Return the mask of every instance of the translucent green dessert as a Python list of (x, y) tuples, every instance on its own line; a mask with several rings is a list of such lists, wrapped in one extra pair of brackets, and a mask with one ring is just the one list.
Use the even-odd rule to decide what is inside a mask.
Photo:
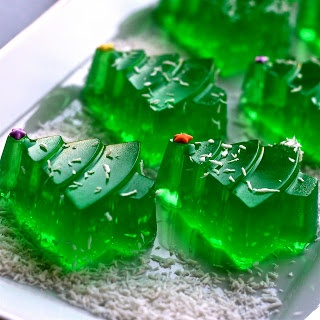
[(271, 62), (268, 57), (260, 56), (253, 61), (248, 71), (243, 84), (243, 92), (240, 101), (240, 107), (244, 113), (254, 134), (258, 134), (265, 142), (279, 141), (294, 135), (303, 146), (306, 160), (311, 161), (320, 162), (320, 147), (317, 141), (317, 132), (319, 127), (320, 119), (320, 63), (317, 59), (313, 59), (304, 63), (300, 63), (296, 61), (288, 59), (279, 59)]
[(304, 0), (299, 2), (299, 7), (297, 21), (297, 25), (298, 33), (301, 39), (307, 43), (314, 52), (319, 55), (320, 51), (320, 2), (313, 0)]
[(32, 140), (20, 129), (13, 131), (7, 139), (0, 163), (0, 190), (6, 197), (18, 222), (25, 231), (27, 235), (38, 247), (40, 252), (65, 269), (77, 269), (100, 262), (108, 263), (120, 257), (135, 257), (139, 251), (151, 245), (155, 237), (156, 229), (153, 181), (139, 173), (139, 158), (140, 146), (138, 142), (132, 142), (105, 146), (97, 138), (65, 144), (60, 135)]
[(250, 267), (256, 262), (263, 260), (273, 255), (294, 255), (302, 252), (307, 244), (314, 240), (317, 232), (318, 210), (318, 183), (316, 179), (298, 171), (301, 158), (300, 146), (296, 140), (287, 140), (277, 145), (262, 146), (259, 141), (255, 140), (232, 144), (226, 144), (218, 140), (189, 143), (176, 138), (168, 143), (156, 183), (156, 198), (159, 242), (165, 247), (185, 251), (189, 256), (201, 259), (212, 265), (242, 269)]
[(226, 96), (225, 92), (214, 84), (215, 70), (212, 59), (194, 59), (184, 60), (176, 54), (170, 54), (148, 57), (143, 50), (134, 50), (127, 52), (119, 52), (114, 50), (112, 45), (106, 45), (101, 46), (96, 50), (83, 92), (83, 101), (90, 113), (100, 121), (114, 141), (121, 142), (136, 140), (141, 142), (142, 146), (141, 156), (147, 166), (155, 167), (160, 164), (167, 142), (166, 137), (175, 131), (195, 133), (204, 139), (209, 134), (225, 138), (227, 119)]
[(166, 33), (183, 46), (191, 51), (195, 56), (206, 57), (214, 57), (216, 64), (221, 70), (222, 75), (228, 76), (245, 71), (250, 61), (255, 55), (266, 54), (274, 58), (286, 55), (289, 49), (292, 31), (290, 24), (290, 17), (293, 5), (288, 0), (261, 0), (257, 1), (247, 0), (187, 0), (183, 1), (177, 0), (161, 0), (155, 12), (155, 17)]

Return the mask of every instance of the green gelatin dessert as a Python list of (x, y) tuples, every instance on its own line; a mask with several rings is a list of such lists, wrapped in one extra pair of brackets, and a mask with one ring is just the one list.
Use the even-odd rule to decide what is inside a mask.
[(290, 18), (293, 13), (294, 4), (287, 0), (188, 0), (161, 0), (155, 12), (155, 17), (166, 33), (196, 56), (203, 57), (213, 57), (223, 76), (228, 76), (245, 71), (252, 58), (256, 55), (266, 54), (275, 58), (286, 55), (289, 51), (292, 29), (290, 25)]
[(297, 21), (297, 27), (299, 36), (302, 40), (306, 42), (315, 53), (319, 55), (320, 53), (320, 1), (314, 0), (301, 0), (299, 3), (299, 7)]
[(33, 240), (40, 253), (67, 270), (80, 268), (100, 262), (109, 263), (114, 259), (135, 257), (139, 251), (152, 245), (156, 232), (156, 228), (153, 181), (139, 173), (139, 158), (140, 146), (138, 142), (132, 142), (105, 146), (97, 138), (65, 144), (60, 136), (45, 137), (34, 140), (30, 139), (22, 129), (14, 129), (7, 138), (0, 164), (0, 190), (6, 197), (18, 222), (24, 230), (28, 238)]
[(316, 179), (298, 171), (302, 153), (296, 140), (288, 139), (280, 144), (262, 146), (258, 140), (250, 140), (242, 143), (226, 144), (217, 139), (191, 143), (189, 139), (182, 138), (178, 134), (168, 144), (156, 183), (156, 199), (159, 241), (165, 247), (183, 251), (191, 257), (203, 259), (210, 264), (217, 266), (245, 269), (273, 255), (292, 255), (302, 253), (307, 244), (315, 239), (317, 231), (318, 211), (318, 183)]
[(176, 54), (170, 54), (148, 57), (143, 50), (134, 50), (127, 52), (121, 52), (115, 51), (112, 45), (105, 44), (96, 49), (91, 66), (82, 95), (84, 103), (88, 111), (99, 120), (109, 133), (114, 142), (125, 142), (135, 140), (140, 141), (142, 145), (141, 156), (147, 166), (156, 167), (160, 165), (167, 142), (166, 137), (175, 131), (195, 133), (204, 139), (209, 133), (219, 137), (225, 137), (227, 121), (226, 93), (214, 84), (215, 70), (212, 59), (194, 59), (184, 60)]
[(320, 163), (320, 147), (317, 141), (317, 132), (319, 128), (320, 118), (320, 64), (319, 60), (315, 59), (302, 63), (288, 59), (279, 59), (272, 62), (265, 56), (258, 56), (252, 63), (248, 71), (243, 84), (243, 92), (240, 101), (240, 107), (243, 111), (248, 121), (251, 130), (267, 143), (272, 143), (272, 141), (280, 141), (288, 137), (295, 136), (302, 145), (305, 153), (305, 160)]

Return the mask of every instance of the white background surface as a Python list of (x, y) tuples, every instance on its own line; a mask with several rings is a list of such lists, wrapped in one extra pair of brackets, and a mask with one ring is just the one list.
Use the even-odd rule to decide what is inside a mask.
[(31, 23), (45, 11), (53, 4), (59, 0), (9, 0), (0, 0), (0, 48), (2, 47), (10, 40)]

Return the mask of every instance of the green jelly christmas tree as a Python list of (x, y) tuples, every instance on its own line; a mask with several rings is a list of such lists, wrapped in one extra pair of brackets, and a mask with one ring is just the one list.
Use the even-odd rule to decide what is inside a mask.
[(318, 211), (318, 184), (316, 179), (299, 172), (299, 163), (301, 159), (300, 147), (296, 140), (288, 140), (278, 145), (262, 146), (256, 139), (230, 145), (217, 140), (191, 143), (179, 139), (179, 135), (169, 142), (156, 182), (158, 233), (160, 243), (167, 248), (172, 248), (185, 251), (190, 257), (203, 258), (207, 263), (219, 266), (245, 269), (273, 254), (291, 255), (301, 253), (307, 244), (315, 239), (317, 231)]
[(211, 0), (161, 0), (155, 12), (155, 18), (167, 33), (179, 43), (192, 52), (195, 56), (206, 57), (213, 57), (217, 65), (221, 69), (222, 75), (228, 76), (245, 71), (252, 58), (256, 55), (265, 54), (275, 58), (287, 54), (289, 49), (292, 32), (290, 21), (293, 4), (286, 0)]
[(97, 138), (65, 144), (60, 135), (32, 140), (21, 129), (13, 130), (7, 139), (0, 163), (0, 190), (7, 198), (10, 206), (17, 220), (28, 236), (38, 247), (40, 252), (65, 269), (77, 269), (100, 262), (109, 263), (118, 257), (135, 257), (140, 250), (152, 245), (156, 232), (153, 181), (138, 173), (140, 146), (138, 142), (134, 142), (104, 146)]
[(225, 138), (227, 118), (226, 97), (225, 92), (214, 84), (215, 70), (212, 59), (194, 59), (184, 60), (176, 54), (171, 54), (148, 57), (143, 50), (134, 50), (127, 52), (114, 51), (113, 46), (105, 44), (101, 46), (96, 50), (83, 92), (83, 99), (88, 111), (100, 121), (114, 141), (121, 142), (136, 140), (141, 142), (142, 146), (141, 156), (147, 166), (157, 167), (161, 162), (167, 141), (166, 137), (175, 131), (196, 133), (203, 139), (210, 134)]
[(320, 64), (317, 59), (313, 59), (304, 63), (300, 63), (294, 60), (288, 59), (279, 59), (271, 62), (268, 57), (260, 56), (255, 59), (252, 63), (246, 75), (243, 85), (243, 92), (240, 101), (240, 106), (249, 121), (248, 123), (251, 131), (259, 136), (267, 143), (282, 140), (288, 137), (295, 136), (303, 147), (306, 160), (320, 163), (320, 147), (317, 141), (317, 131), (319, 127), (320, 119)]

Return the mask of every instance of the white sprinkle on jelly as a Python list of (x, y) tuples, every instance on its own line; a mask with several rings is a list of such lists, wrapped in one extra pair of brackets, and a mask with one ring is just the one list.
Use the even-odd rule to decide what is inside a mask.
[(47, 162), (48, 170), (51, 170), (51, 162), (48, 158)]
[(221, 124), (219, 120), (215, 120), (214, 118), (211, 118), (211, 120), (218, 128), (219, 131), (221, 128)]
[(105, 171), (105, 172), (110, 173), (111, 170), (109, 165), (108, 164), (104, 164), (103, 167)]
[(230, 144), (222, 143), (221, 146), (226, 149), (231, 149), (232, 147), (232, 145)]
[(171, 137), (170, 142), (173, 142), (173, 139)]
[(79, 186), (72, 184), (74, 185), (69, 185), (69, 188), (72, 189), (77, 189), (78, 187)]
[(87, 172), (84, 173), (84, 178), (87, 179), (88, 179), (89, 176)]
[(72, 170), (72, 174), (75, 175), (76, 175), (76, 171), (74, 170)]
[(280, 192), (280, 190), (278, 189), (262, 188), (256, 189), (258, 188), (253, 188), (252, 191), (259, 193), (267, 193)]
[(163, 77), (164, 77), (167, 82), (170, 82), (171, 80), (168, 75), (164, 72), (162, 72)]
[(173, 103), (175, 102), (175, 99), (174, 98), (170, 98), (166, 100), (165, 99), (165, 103), (170, 103), (168, 102)]
[(231, 155), (233, 158), (237, 158), (239, 156), (236, 154), (231, 153)]
[(214, 160), (210, 160), (208, 161), (214, 164), (219, 166), (223, 166), (223, 163), (220, 161), (215, 160), (213, 159)]
[(41, 149), (46, 152), (47, 152), (48, 149), (46, 148), (48, 148), (47, 145), (48, 144), (42, 143), (39, 144), (40, 148)]
[(113, 219), (109, 212), (106, 212), (105, 215), (108, 221), (112, 221)]
[(88, 250), (92, 249), (91, 248), (92, 240), (92, 236), (90, 235), (88, 239)]
[(140, 162), (140, 171), (143, 176), (145, 176), (144, 169), (144, 163), (142, 159)]
[(199, 156), (201, 157), (208, 157), (208, 158), (212, 157), (212, 153), (208, 153), (210, 154), (203, 154)]
[(237, 171), (234, 169), (227, 169), (229, 168), (226, 169), (222, 172), (227, 173), (231, 173)]
[(142, 97), (151, 98), (151, 95), (149, 94), (143, 94), (141, 95)]
[(210, 93), (211, 96), (215, 97), (219, 97), (220, 99), (220, 95), (216, 93)]
[(62, 148), (69, 148), (70, 146), (71, 145), (65, 144), (63, 144)]
[(167, 106), (168, 109), (173, 109), (175, 107), (173, 105), (169, 104)]
[(253, 189), (250, 181), (248, 180), (247, 179), (246, 183), (250, 191), (251, 190), (252, 192)]
[(245, 150), (246, 150), (246, 147), (243, 145), (239, 145), (239, 148)]
[(113, 150), (111, 149), (106, 152), (106, 157), (110, 157), (111, 154)]
[(241, 169), (244, 176), (248, 175), (247, 174), (246, 171), (244, 167), (241, 168)]
[(298, 177), (298, 180), (302, 182), (304, 182), (304, 179), (302, 177)]
[(99, 143), (97, 140), (96, 142), (91, 145), (93, 147), (97, 146)]
[(153, 84), (150, 82), (146, 82), (142, 85), (147, 86), (151, 86)]
[(102, 191), (102, 188), (98, 186), (98, 188), (97, 186), (95, 190), (94, 193), (98, 193)]
[(213, 139), (209, 139), (208, 142), (209, 144), (213, 144), (214, 142), (214, 140)]
[(167, 60), (162, 62), (164, 63), (162, 64), (174, 66), (175, 68), (176, 65), (177, 64), (172, 61)]
[(201, 162), (205, 162), (206, 161), (206, 157), (202, 156), (199, 158), (200, 163)]
[(68, 166), (72, 167), (72, 164), (70, 160), (68, 162)]
[(232, 182), (235, 182), (234, 178), (231, 176), (229, 176), (229, 180)]
[(198, 142), (194, 142), (195, 145), (201, 145), (201, 142), (197, 141)]
[(94, 174), (94, 171), (90, 170), (86, 172), (90, 175)]
[(135, 188), (134, 190), (124, 193), (119, 194), (124, 197), (125, 197), (133, 195), (137, 193), (137, 191)]
[(212, 170), (212, 171), (218, 175), (220, 174), (219, 170), (215, 168)]
[(221, 156), (224, 157), (226, 157), (228, 155), (228, 151), (226, 148), (225, 150), (221, 152)]
[(293, 163), (295, 162), (295, 159), (288, 157), (289, 161)]
[(73, 181), (73, 184), (79, 186), (83, 186), (83, 184), (79, 182), (75, 181)]
[(185, 82), (181, 80), (179, 81), (180, 85), (185, 86), (189, 86), (189, 83)]
[(296, 87), (291, 90), (291, 94), (292, 93), (298, 92), (302, 90), (302, 85), (301, 85), (297, 87)]
[(203, 173), (205, 174), (201, 177), (199, 178), (204, 178), (208, 176), (210, 173), (211, 172), (205, 172), (207, 173)]
[(180, 78), (178, 77), (173, 77), (172, 80), (178, 82), (180, 81)]
[(135, 72), (139, 74), (141, 70), (140, 70), (138, 66), (135, 66), (134, 69)]
[(81, 163), (82, 159), (81, 161), (81, 158), (77, 158), (70, 161), (73, 163)]
[(317, 104), (317, 98), (316, 97), (312, 97), (311, 100), (314, 104)]
[(160, 100), (158, 99), (154, 99), (149, 102), (154, 105), (158, 105), (160, 102)]
[(61, 167), (60, 166), (55, 168), (51, 171), (53, 171), (61, 173)]
[(161, 67), (155, 67), (153, 71), (153, 72), (149, 75), (153, 77), (156, 76), (157, 73), (162, 70)]
[(240, 160), (238, 159), (240, 158), (235, 158), (235, 159), (228, 161), (228, 163), (232, 163)]

